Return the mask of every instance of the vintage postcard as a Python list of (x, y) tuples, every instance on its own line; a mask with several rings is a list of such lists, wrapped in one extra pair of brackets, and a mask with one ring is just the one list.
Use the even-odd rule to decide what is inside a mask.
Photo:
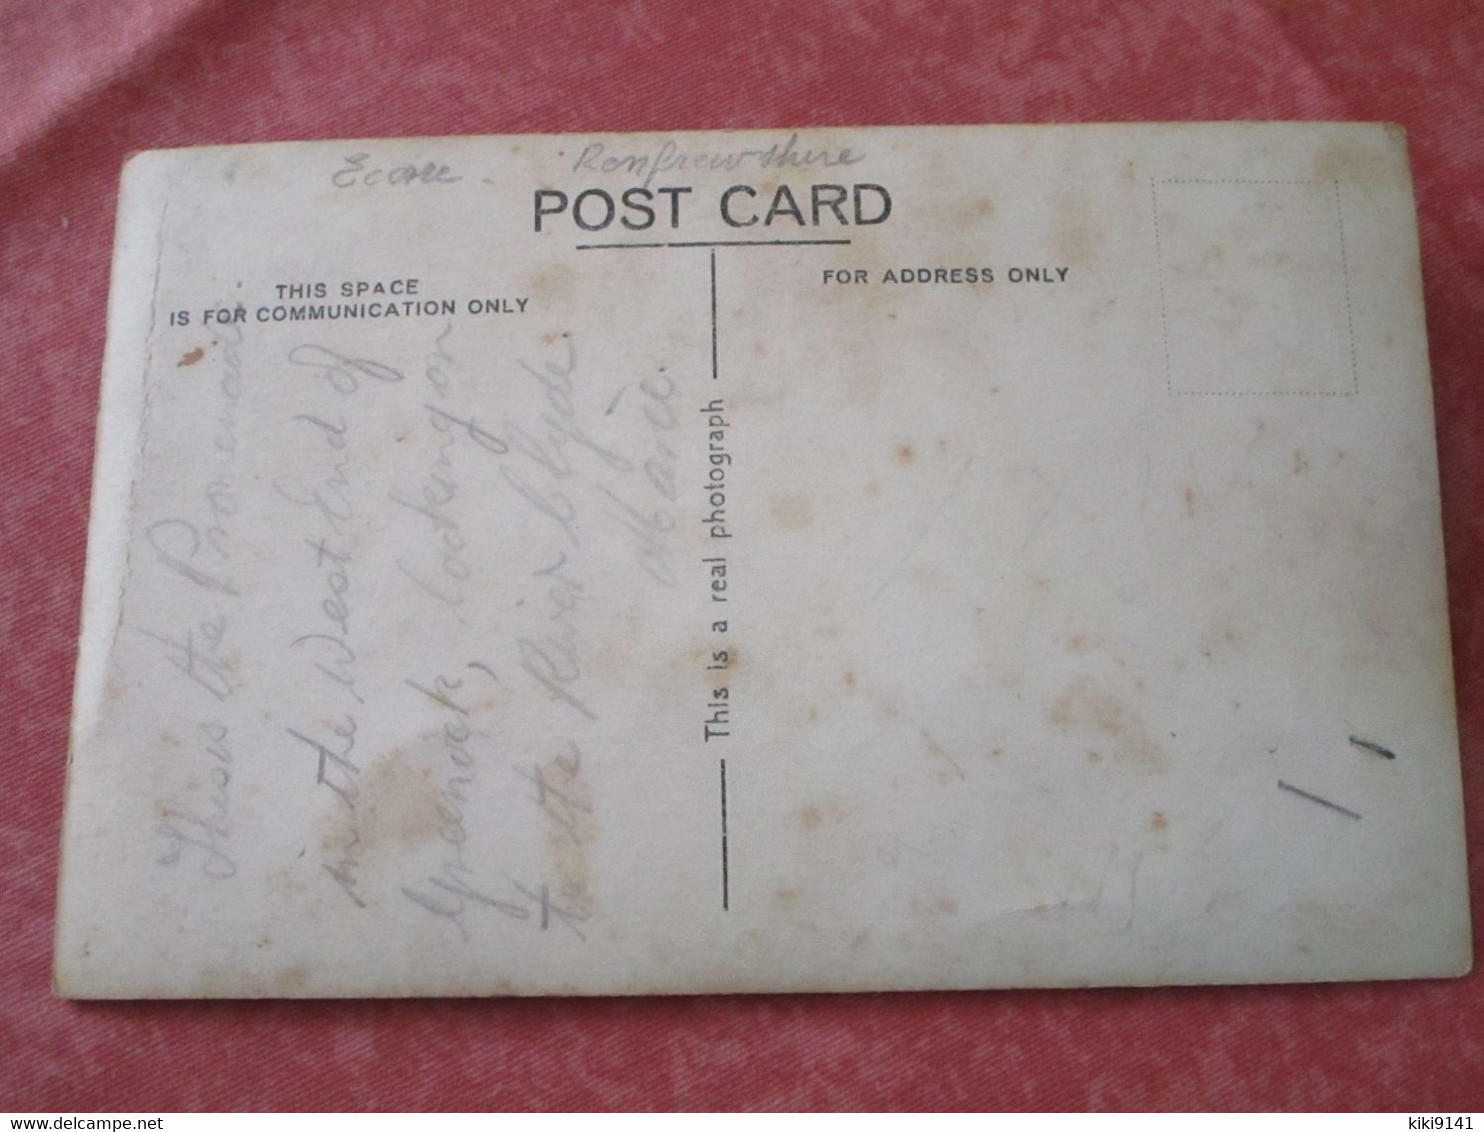
[(611, 994), (1157, 984), (1437, 977), (1468, 971), (1471, 945), (1433, 419), (1411, 183), (1401, 130), (1357, 123), (859, 129), (286, 143), (141, 153), (127, 163), (121, 188), (70, 758), (56, 953), (57, 993), (79, 998)]

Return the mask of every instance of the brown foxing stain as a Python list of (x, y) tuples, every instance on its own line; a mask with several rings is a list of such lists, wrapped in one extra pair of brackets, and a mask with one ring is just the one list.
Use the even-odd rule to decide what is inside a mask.
[(972, 227), (986, 222), (996, 214), (996, 207), (993, 199), (986, 195), (976, 197), (964, 203), (957, 208), (957, 223), (953, 226), (957, 229)]
[(846, 810), (836, 802), (832, 801), (803, 807), (797, 812), (800, 825), (806, 832), (816, 830), (827, 823), (835, 824), (844, 820), (848, 815)]
[(205, 350), (201, 347), (195, 347), (185, 353), (177, 363), (177, 368), (181, 368), (193, 366), (197, 363), (205, 356)]
[(294, 876), (288, 868), (280, 868), (270, 871), (265, 877), (274, 891), (285, 894), (294, 894), (306, 892), (306, 886)]
[(908, 443), (899, 443), (895, 449), (895, 457), (898, 463), (905, 466), (912, 463), (915, 458), (915, 454), (912, 446)]
[(792, 908), (797, 902), (801, 894), (797, 888), (788, 887), (778, 889), (775, 894), (775, 898), (778, 904), (784, 908)]
[(1196, 492), (1192, 486), (1187, 485), (1183, 489), (1182, 495), (1183, 499), (1184, 507), (1187, 518), (1192, 519), (1195, 517), (1195, 512)]
[(875, 481), (869, 481), (866, 485), (864, 490), (866, 495), (872, 497), (878, 497), (881, 492), (880, 485)]
[(857, 679), (853, 671), (847, 669), (842, 676), (842, 680), (846, 687), (852, 691), (856, 688)]
[[(368, 764), (355, 781), (355, 810), (338, 805), (326, 814), (322, 850), (331, 857), (350, 856), (358, 864), (366, 855), (383, 848), (408, 848), (437, 838), (441, 827), (439, 784), (430, 759), (420, 760), (403, 748), (398, 748)], [(433, 751), (436, 738), (427, 742), (428, 750)]]
[(599, 833), (590, 786), (580, 764), (570, 751), (554, 755), (539, 767), (540, 775), (550, 788), (546, 808), (546, 845), (559, 891), (566, 903), (585, 914), (590, 908), (592, 847)]
[(358, 801), (364, 820), (362, 834), (372, 848), (378, 843), (393, 843), (408, 847), (437, 836), (441, 823), (439, 812), (438, 784), (431, 765), (418, 765), (399, 748), (390, 755), (371, 764), (360, 782), (361, 795)]
[(1162, 811), (1155, 811), (1152, 815), (1150, 822), (1150, 827), (1157, 831), (1162, 831), (1168, 828), (1168, 820)]
[(1294, 450), (1292, 457), (1292, 474), (1297, 475), (1303, 474), (1309, 468), (1309, 461), (1303, 450)]
[(1108, 228), (1098, 215), (1092, 198), (1083, 192), (1062, 192), (1053, 197), (1051, 212), (1050, 252), (1058, 262), (1075, 265), (1085, 265), (1097, 262), (1107, 240)]
[(960, 905), (956, 898), (940, 892), (927, 895), (909, 897), (908, 909), (917, 916), (930, 915), (955, 915)]
[(1203, 258), (1203, 264), (1208, 267), (1218, 266), (1226, 260), (1226, 250), (1224, 245), (1218, 242), (1211, 245), (1207, 250)]
[(532, 297), (544, 304), (552, 304), (567, 299), (572, 291), (576, 278), (574, 270), (566, 264), (558, 262), (549, 264), (534, 271), (526, 279), (526, 289)]
[(1367, 185), (1387, 179), (1392, 163), (1384, 151), (1346, 142), (1339, 142), (1324, 147), (1314, 158), (1312, 169), (1314, 178), (1321, 181), (1340, 181), (1348, 184)]
[(309, 984), (309, 971), (307, 965), (300, 963), (276, 972), (272, 977), (271, 984), (274, 995), (282, 997), (298, 997)]
[(1089, 751), (1089, 761), (1100, 761), (1102, 747), (1110, 747), (1112, 757), (1118, 764), (1149, 769), (1162, 769), (1165, 762), (1164, 752), (1149, 734), (1137, 712), (1103, 690), (1089, 677), (1083, 676), (1072, 681), (1048, 709), (1048, 720), (1053, 727), (1064, 734), (1076, 734), (1097, 740), (1100, 750)]
[(808, 529), (813, 524), (813, 506), (809, 498), (801, 494), (792, 493), (773, 497), (770, 504), (770, 511), (774, 524), (780, 531), (800, 531)]

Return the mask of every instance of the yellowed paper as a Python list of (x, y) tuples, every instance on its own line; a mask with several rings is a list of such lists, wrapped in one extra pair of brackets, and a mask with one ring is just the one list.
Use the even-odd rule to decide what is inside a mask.
[(1470, 937), (1434, 441), (1412, 196), (1401, 132), (1372, 125), (1231, 124), (907, 129), (295, 143), (147, 153), (130, 160), (122, 185), (72, 740), (57, 948), (57, 991), (73, 997), (606, 994), (1331, 980), (1455, 975), (1470, 966)]

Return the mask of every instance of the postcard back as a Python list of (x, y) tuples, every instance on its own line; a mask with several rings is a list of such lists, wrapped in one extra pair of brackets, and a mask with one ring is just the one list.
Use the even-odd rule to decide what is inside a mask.
[(1411, 187), (1401, 131), (1351, 123), (882, 129), (293, 143), (142, 153), (127, 163), (120, 200), (72, 737), (56, 960), (57, 992), (77, 997), (617, 994), (1336, 980), (1461, 974), (1471, 951), (1434, 434)]

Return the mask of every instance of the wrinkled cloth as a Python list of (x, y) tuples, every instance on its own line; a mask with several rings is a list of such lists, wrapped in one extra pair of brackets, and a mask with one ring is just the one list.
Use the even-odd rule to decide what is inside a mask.
[(211, 1109), (782, 1108), (1374, 1108), (1447, 1113), (1484, 1104), (1484, 976), (1421, 984), (601, 1000), (75, 1004), (48, 992), (58, 843), (117, 176), (132, 149), (301, 138), (1019, 121), (1302, 118), (1397, 121), (1408, 128), (1418, 199), (1441, 461), (1445, 528), (1477, 930), (1484, 863), (1484, 218), (1484, 10), (1475, 3), (1101, 3), (751, 2), (477, 3), (232, 0), (5, 0), (0, 5), (0, 637), (0, 747), (5, 772), (0, 844), (0, 1108), (51, 1113)]

